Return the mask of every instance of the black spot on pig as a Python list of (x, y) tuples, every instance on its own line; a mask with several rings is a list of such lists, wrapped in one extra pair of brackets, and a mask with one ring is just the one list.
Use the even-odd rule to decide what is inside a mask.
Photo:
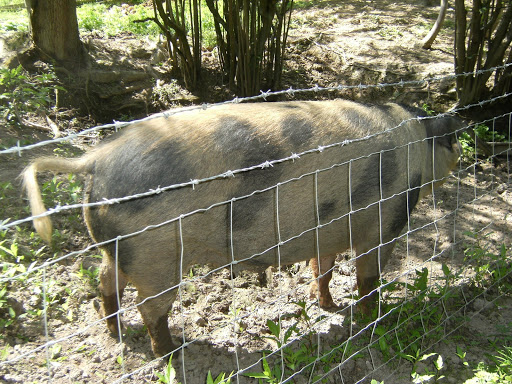
[[(242, 159), (237, 168), (245, 168), (260, 165), (267, 161), (276, 160), (286, 156), (281, 146), (262, 134), (256, 134), (253, 125), (241, 119), (225, 118), (220, 121), (220, 128), (213, 134), (213, 140), (224, 155)], [(273, 206), (272, 193), (265, 192), (255, 194), (248, 198), (236, 201), (233, 207), (232, 218), (234, 231), (250, 228), (258, 213)], [(240, 178), (239, 186), (233, 197), (247, 196), (256, 190), (261, 190), (274, 185), (280, 180), (282, 166), (276, 165), (263, 168), (259, 168), (239, 174), (235, 177)]]
[(382, 187), (383, 199), (398, 191), (395, 191), (397, 177), (396, 172), (398, 165), (395, 151), (387, 151), (385, 150), (380, 153), (372, 154), (367, 161), (368, 163), (364, 169), (363, 173), (357, 176), (352, 181), (352, 185), (356, 184), (352, 191), (352, 203), (354, 211), (365, 207), (380, 200), (381, 196), (381, 181)]
[(421, 186), (421, 174), (416, 174), (411, 177), (410, 183), (409, 200), (409, 209), (408, 214), (410, 215), (412, 211), (412, 210), (416, 205), (419, 199), (419, 197)]
[(318, 212), (320, 223), (324, 224), (324, 223), (328, 221), (334, 217), (333, 212), (335, 212), (336, 206), (336, 201), (332, 200), (333, 201), (327, 201), (323, 202), (319, 205)]
[[(188, 181), (193, 178), (189, 165), (182, 154), (179, 143), (169, 140), (159, 142), (153, 147), (154, 141), (150, 136), (146, 142), (127, 142), (125, 146), (113, 153), (107, 161), (95, 165), (94, 186), (92, 190), (91, 201), (99, 201), (105, 198), (110, 199), (139, 194), (154, 189)], [(153, 195), (146, 197), (138, 198), (124, 202), (122, 208), (137, 212), (149, 204), (154, 204), (156, 199), (160, 199), (161, 195)], [(123, 167), (116, 167), (111, 164), (123, 164)]]
[[(411, 212), (416, 205), (418, 201), (421, 184), (421, 174), (415, 174), (411, 177), (410, 184), (410, 190), (404, 193), (401, 193), (392, 199), (394, 206), (395, 204), (394, 212), (391, 223), (389, 223), (390, 227), (390, 235), (394, 237), (398, 236), (401, 231), (406, 224)], [(387, 242), (392, 239), (386, 239)], [(403, 191), (397, 191), (398, 193)]]

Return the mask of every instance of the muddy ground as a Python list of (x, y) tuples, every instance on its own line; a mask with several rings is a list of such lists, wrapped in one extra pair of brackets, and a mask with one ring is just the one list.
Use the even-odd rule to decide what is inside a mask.
[[(125, 292), (123, 321), (126, 327), (120, 339), (109, 334), (97, 311), (99, 301), (95, 276), (86, 272), (99, 266), (98, 249), (86, 249), (91, 244), (77, 210), (55, 217), (55, 225), (61, 232), (56, 248), (51, 250), (36, 237), (30, 238), (31, 225), (24, 224), (6, 234), (5, 240), (17, 239), (23, 254), (42, 248), (41, 253), (32, 257), (37, 263), (60, 259), (41, 271), (10, 283), (5, 302), (16, 313), (16, 322), (4, 329), (0, 343), (1, 358), (0, 381), (8, 383), (54, 382), (59, 383), (125, 382), (134, 383), (158, 381), (155, 372), (163, 372), (163, 361), (153, 361), (149, 340), (136, 308), (136, 292), (130, 285)], [(453, 81), (441, 77), (453, 73), (451, 11), (447, 23), (430, 52), (416, 46), (436, 18), (437, 7), (419, 3), (415, 5), (380, 1), (353, 1), (349, 4), (336, 2), (317, 2), (296, 10), (290, 36), (283, 87), (296, 89), (320, 86), (396, 83), (438, 77), (442, 80), (399, 87), (365, 87), (336, 92), (308, 92), (294, 95), (303, 99), (343, 97), (365, 101), (391, 100), (419, 105), (426, 103), (439, 110), (448, 110), (455, 102)], [(276, 343), (269, 339), (268, 319), (276, 322), (283, 316), (283, 328), (289, 327), (294, 321), (286, 314), (298, 314), (300, 307), (295, 303), (305, 301), (312, 319), (325, 314), (325, 319), (315, 325), (314, 347), (306, 353), (311, 355), (337, 345), (364, 328), (349, 311), (354, 300), (355, 271), (349, 255), (340, 255), (331, 284), (331, 291), (339, 310), (322, 311), (309, 296), (308, 285), (312, 275), (304, 263), (274, 272), (268, 285), (262, 284), (259, 274), (244, 273), (232, 279), (228, 269), (210, 272), (207, 266), (199, 266), (186, 273), (189, 279), (180, 299), (174, 304), (169, 324), (174, 338), (191, 344), (174, 354), (174, 366), (182, 383), (203, 383), (209, 370), (215, 375), (221, 372), (261, 372), (262, 349), (278, 350)], [(451, 270), (462, 272), (453, 288), (466, 298), (467, 305), (451, 312), (448, 320), (442, 327), (443, 341), (429, 350), (443, 355), (445, 382), (460, 383), (473, 375), (455, 354), (457, 345), (467, 352), (466, 360), (472, 363), (490, 360), (484, 354), (494, 352), (491, 343), (511, 332), (512, 304), (511, 294), (492, 291), (473, 297), (469, 288), (475, 271), (464, 259), (464, 250), (471, 241), (464, 231), (479, 232), (488, 235), (485, 245), (495, 253), (503, 242), (510, 247), (512, 230), (510, 170), (503, 158), (498, 164), (462, 162), (458, 171), (436, 194), (421, 201), (411, 217), (411, 233), (399, 240), (393, 258), (385, 270), (384, 279), (410, 282), (416, 269), (427, 267), (430, 272), (429, 284), (436, 284), (444, 262)], [(122, 87), (134, 86), (131, 93), (112, 89), (97, 80), (94, 90), (115, 114), (134, 116), (171, 106), (228, 99), (231, 94), (213, 79), (210, 91), (193, 93), (185, 91), (151, 62), (156, 48), (132, 36), (105, 39), (98, 35), (86, 36), (92, 56), (101, 59), (103, 72), (119, 68), (145, 74), (143, 78), (136, 75)], [(330, 364), (324, 379), (329, 383), (369, 382), (372, 377), (390, 383), (411, 383), (411, 364), (397, 358), (386, 364), (383, 354), (376, 348), (363, 347), (377, 339), (371, 328), (354, 338), (355, 348)], [(59, 144), (0, 158), (0, 179), (2, 183), (2, 219), (25, 217), (27, 213), (17, 176), (32, 157), (53, 152), (76, 155), (99, 138), (89, 137), (74, 143), (79, 147)], [(13, 145), (20, 136), (35, 143), (48, 138), (44, 131), (1, 129), (2, 145)], [(98, 120), (86, 115), (76, 120), (71, 112), (61, 117), (63, 131), (75, 131), (84, 126), (85, 119)], [(49, 197), (64, 194), (63, 202), (74, 201), (65, 177), (62, 186), (47, 189)], [(164, 98), (154, 98), (155, 89), (145, 88), (157, 80), (160, 87), (167, 85)], [(300, 383), (312, 381), (305, 373), (300, 372), (289, 381)], [(233, 382), (257, 382), (240, 374)], [(309, 328), (303, 320), (298, 327), (305, 334)], [(215, 60), (214, 53), (204, 53), (208, 60)], [(2, 315), (5, 320), (9, 315), (4, 304)], [(464, 314), (468, 322), (455, 321)], [(269, 360), (279, 361), (279, 354)]]

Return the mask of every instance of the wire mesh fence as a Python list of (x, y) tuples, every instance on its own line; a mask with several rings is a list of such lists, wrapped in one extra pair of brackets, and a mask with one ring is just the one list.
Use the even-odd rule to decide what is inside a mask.
[[(76, 173), (59, 179), (47, 174), (40, 176), (42, 200), (49, 209), (31, 215), (19, 201), (10, 209), (3, 203), (1, 251), (4, 257), (0, 296), (2, 336), (0, 371), (7, 382), (120, 382), (171, 381), (174, 373), (181, 383), (206, 383), (208, 375), (234, 383), (265, 382), (408, 382), (426, 372), (441, 375), (439, 344), (500, 304), (510, 295), (509, 235), (511, 227), (510, 148), (493, 145), (490, 159), (480, 157), (479, 148), (465, 142), (465, 156), (455, 163), (460, 146), (450, 138), (482, 125), (495, 132), (496, 124), (507, 125), (509, 143), (512, 117), (508, 112), (488, 120), (465, 123), (453, 117), (457, 110), (434, 117), (396, 105), (374, 106), (335, 101), (266, 103), (245, 103), (270, 96), (268, 92), (257, 97), (170, 111), (136, 122), (107, 124), (64, 138), (2, 149), (0, 156), (26, 164), (44, 147), (53, 147), (99, 130), (121, 130), (117, 135), (76, 161), (43, 160), (24, 177), (27, 188), (36, 171), (53, 170)], [(33, 219), (47, 225), (46, 218), (53, 220), (52, 246), (46, 245), (32, 230)], [(338, 88), (277, 91), (286, 94), (339, 90)], [(407, 87), (402, 83), (358, 86), (365, 87)], [(480, 102), (481, 109), (510, 94)], [(16, 183), (14, 179), (2, 185), (5, 190)], [(18, 239), (30, 237), (28, 245)]]

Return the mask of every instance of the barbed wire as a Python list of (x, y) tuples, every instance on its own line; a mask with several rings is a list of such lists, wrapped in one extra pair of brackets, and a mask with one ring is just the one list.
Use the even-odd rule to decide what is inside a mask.
[[(270, 168), (277, 164), (296, 160), (303, 156), (314, 153), (320, 153), (327, 149), (344, 146), (354, 143), (365, 141), (383, 135), (387, 134), (401, 127), (410, 122), (418, 120), (419, 121), (438, 118), (444, 116), (451, 115), (463, 109), (468, 109), (477, 106), (483, 106), (509, 97), (512, 92), (503, 95), (494, 97), (485, 101), (466, 106), (460, 109), (432, 116), (418, 117), (407, 119), (395, 126), (376, 133), (353, 139), (347, 139), (339, 142), (323, 145), (303, 151), (299, 153), (293, 153), (289, 156), (280, 159), (268, 160), (262, 163), (246, 167), (233, 170), (227, 170), (220, 174), (199, 179), (195, 179), (185, 182), (152, 189), (145, 192), (114, 198), (105, 198), (98, 202), (63, 205), (65, 206), (58, 205), (41, 214), (9, 222), (2, 222), (0, 225), (0, 231), (32, 220), (38, 218), (49, 216), (62, 211), (88, 207), (95, 207), (105, 205), (110, 205), (132, 200), (160, 194), (164, 192), (186, 187), (194, 187), (199, 184), (216, 180), (234, 177), (239, 174), (256, 170)], [(509, 115), (507, 112), (500, 117)]]
[[(248, 194), (230, 198), (226, 200), (219, 201), (208, 206), (190, 211), (155, 224), (149, 225), (137, 231), (120, 236), (116, 238), (91, 245), (80, 251), (76, 251), (53, 260), (47, 261), (39, 266), (31, 265), (29, 269), (18, 277), (31, 273), (61, 261), (65, 258), (83, 253), (91, 249), (101, 247), (123, 239), (139, 235), (145, 232), (170, 224), (187, 217), (200, 213), (205, 213), (217, 207), (226, 205), (249, 198), (257, 194), (269, 191), (286, 184), (298, 181), (308, 176), (312, 176), (316, 173), (323, 172), (349, 164), (350, 162), (369, 158), (382, 152), (390, 152), (429, 140), (429, 138), (423, 138), (387, 149), (383, 151), (376, 151), (366, 155), (362, 155), (339, 163), (335, 163), (328, 167), (307, 172), (300, 175), (277, 183), (262, 189), (256, 189)], [(95, 203), (83, 203), (60, 206), (50, 209), (44, 214), (32, 216), (7, 223), (2, 223), (0, 230), (4, 230), (32, 220), (36, 218), (43, 217), (66, 210), (109, 204), (113, 204), (132, 199), (154, 195), (156, 193), (153, 189), (148, 192), (128, 196), (120, 199), (108, 199)], [(380, 199), (366, 206), (356, 210), (352, 210), (341, 217), (333, 219), (328, 223), (320, 224), (316, 227), (311, 228), (286, 241), (290, 241), (301, 236), (310, 231), (321, 228), (326, 225), (341, 219), (346, 216), (371, 207), (382, 202), (393, 198), (400, 194), (409, 192), (412, 189), (407, 189), (389, 197)], [(345, 144), (342, 142), (306, 151), (298, 155), (293, 155), (289, 158), (299, 158), (305, 154), (314, 153), (319, 153), (330, 147)], [(181, 184), (174, 184), (166, 187), (160, 188), (161, 192), (185, 186), (195, 185), (195, 182)], [(268, 168), (267, 162), (259, 165), (238, 170), (234, 172), (244, 172), (248, 170), (261, 169)], [(452, 176), (448, 176), (443, 178), (438, 179), (419, 185), (420, 189), (432, 183), (442, 181)], [(391, 129), (396, 129), (406, 122), (416, 119), (410, 119)], [(455, 131), (455, 133), (464, 131), (467, 127), (463, 127)], [(250, 258), (234, 262), (234, 264), (250, 260)], [(512, 114), (512, 112), (496, 117), (499, 118)], [(13, 280), (15, 277), (9, 277), (2, 281)], [(211, 178), (201, 179), (209, 182)], [(251, 256), (253, 258), (259, 256), (260, 254)], [(212, 178), (217, 180), (218, 175)], [(374, 137), (382, 133), (378, 132)], [(262, 253), (272, 250), (268, 249)], [(480, 124), (485, 123), (484, 119)], [(277, 163), (283, 159), (275, 161)], [(353, 139), (357, 141), (362, 139)], [(274, 247), (278, 247), (277, 243)], [(225, 174), (222, 174), (223, 179)], [(443, 135), (435, 137), (442, 137)]]
[[(487, 69), (483, 69), (459, 74), (436, 76), (425, 79), (402, 81), (391, 83), (349, 85), (340, 85), (325, 87), (321, 87), (317, 85), (313, 87), (296, 89), (290, 88), (285, 90), (273, 91), (260, 91), (259, 95), (244, 97), (236, 97), (230, 100), (216, 103), (204, 103), (200, 105), (172, 109), (151, 115), (144, 118), (125, 122), (119, 121), (90, 128), (63, 137), (47, 140), (32, 144), (22, 146), (18, 140), (17, 145), (6, 149), (0, 150), (0, 155), (5, 154), (17, 154), (21, 156), (22, 151), (25, 151), (55, 143), (66, 142), (97, 131), (114, 128), (116, 131), (127, 126), (137, 123), (141, 123), (158, 118), (168, 118), (176, 114), (196, 110), (204, 110), (228, 104), (236, 104), (244, 102), (258, 101), (265, 100), (272, 96), (281, 96), (285, 95), (293, 97), (297, 93), (316, 93), (326, 91), (335, 91), (381, 89), (389, 87), (395, 88), (409, 86), (418, 86), (445, 80), (455, 80), (462, 77), (475, 76), (498, 70), (505, 69), (512, 66), (512, 62), (503, 65), (497, 66)], [(482, 106), (490, 102), (485, 101), (480, 102), (457, 108), (458, 111), (465, 110), (475, 106)]]
[[(214, 208), (232, 203), (234, 201), (239, 201), (270, 190), (274, 189), (278, 186), (297, 181), (305, 177), (310, 176), (317, 172), (323, 172), (338, 167), (346, 165), (351, 161), (359, 160), (370, 157), (374, 155), (378, 155), (381, 151), (377, 151), (367, 155), (363, 155), (353, 159), (339, 163), (332, 164), (331, 166), (324, 169), (314, 170), (301, 175), (278, 183), (261, 190), (255, 190), (248, 194), (215, 203), (207, 207), (197, 209), (158, 223), (147, 226), (135, 232), (126, 234), (117, 238), (90, 245), (82, 250), (72, 252), (52, 260), (46, 261), (38, 267), (34, 262), (25, 272), (18, 275), (5, 278), (0, 278), (0, 282), (14, 280), (61, 261), (69, 257), (85, 253), (92, 249), (99, 248), (119, 240), (139, 235), (147, 231), (167, 225), (189, 216), (200, 213), (204, 213)], [(5, 230), (9, 228), (32, 220), (39, 217), (44, 217), (65, 210), (81, 208), (88, 206), (95, 206), (109, 204), (113, 204), (130, 199), (148, 196), (161, 192), (152, 191), (134, 195), (131, 195), (121, 199), (112, 199), (101, 201), (97, 203), (83, 203), (61, 206), (50, 209), (45, 214), (33, 216), (7, 223), (2, 223), (0, 230)], [(403, 148), (411, 144), (419, 143), (429, 139), (423, 138), (403, 145), (399, 145), (386, 150), (388, 152)], [(350, 212), (352, 214), (358, 211), (369, 208), (381, 202), (396, 196), (396, 194), (387, 198), (375, 201), (367, 206)], [(180, 184), (176, 184), (166, 187), (160, 189), (164, 191), (185, 186), (195, 185), (195, 182)], [(493, 120), (512, 115), (512, 111), (486, 120), (481, 121), (475, 124), (484, 124)], [(321, 228), (327, 224), (321, 224), (320, 226), (312, 228), (286, 241), (290, 241), (301, 236), (306, 232)], [(306, 151), (298, 156), (299, 157), (306, 153), (318, 153), (325, 149), (315, 149)], [(248, 170), (259, 169), (263, 169), (261, 165), (238, 170), (240, 172)], [(467, 127), (464, 127), (457, 130), (458, 133), (464, 131)], [(444, 178), (432, 181), (438, 182), (452, 176), (449, 176)], [(234, 262), (238, 263), (250, 260), (250, 258)], [(331, 222), (339, 220), (345, 216), (331, 220)], [(419, 188), (424, 188), (428, 183), (420, 185)], [(344, 145), (344, 142), (332, 145)], [(477, 164), (482, 163), (483, 159), (475, 163)], [(411, 190), (405, 190), (400, 193), (405, 193)], [(253, 258), (259, 256), (259, 254), (251, 256)], [(201, 180), (209, 181), (210, 178)], [(217, 174), (213, 179), (218, 178)], [(295, 154), (292, 158), (297, 158)], [(263, 252), (269, 251), (269, 248)], [(221, 177), (225, 177), (223, 173)], [(278, 247), (277, 243), (274, 247)]]

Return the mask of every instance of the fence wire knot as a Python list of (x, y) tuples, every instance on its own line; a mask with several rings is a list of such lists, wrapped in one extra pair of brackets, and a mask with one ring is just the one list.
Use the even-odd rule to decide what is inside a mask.
[(322, 145), (318, 146), (317, 150), (319, 151), (317, 152), (323, 152), (325, 148), (325, 146), (320, 146)]
[(269, 96), (271, 91), (270, 89), (265, 92), (260, 90), (261, 95), (260, 95), (265, 101), (267, 100), (267, 96)]
[(191, 179), (192, 188), (194, 191), (195, 187), (195, 186), (199, 184), (199, 180), (197, 179)]
[(235, 177), (235, 175), (233, 171), (229, 170), (227, 171), (223, 174), (221, 175), (225, 178), (231, 177)]
[(114, 126), (115, 132), (118, 132), (122, 127), (122, 126), (121, 122), (117, 121), (118, 120), (114, 120)]
[(299, 159), (301, 157), (297, 154), (295, 153), (291, 153), (293, 154), (289, 157), (292, 159), (293, 162), (295, 159)]
[(107, 199), (109, 198), (104, 197), (102, 200), (107, 204), (111, 204), (109, 205), (120, 203), (120, 200), (117, 198)]
[(260, 165), (261, 169), (272, 167), (273, 167), (273, 164), (269, 161), (268, 160), (266, 161)]

